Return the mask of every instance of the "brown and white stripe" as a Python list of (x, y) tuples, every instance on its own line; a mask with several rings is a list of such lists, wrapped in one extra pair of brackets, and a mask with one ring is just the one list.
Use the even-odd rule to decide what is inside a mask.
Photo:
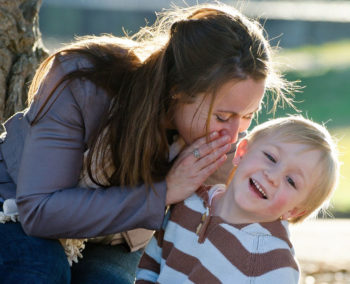
[(205, 230), (203, 243), (199, 243), (196, 230), (206, 209), (203, 200), (197, 195), (193, 195), (185, 201), (174, 206), (171, 210), (171, 216), (165, 227), (165, 231), (159, 232), (146, 249), (139, 266), (136, 284), (147, 283), (208, 283), (212, 284), (219, 283), (266, 283), (270, 284), (277, 283), (298, 283), (299, 274), (298, 265), (295, 259), (293, 249), (288, 236), (288, 229), (286, 221), (277, 221), (269, 223), (258, 223), (238, 225), (228, 224), (219, 217), (212, 216)]

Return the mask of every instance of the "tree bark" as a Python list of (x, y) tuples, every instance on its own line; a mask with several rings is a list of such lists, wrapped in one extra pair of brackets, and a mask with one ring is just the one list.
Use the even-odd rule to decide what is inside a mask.
[(0, 0), (0, 122), (2, 122), (16, 112), (24, 109), (26, 105), (28, 88), (37, 67), (41, 60), (49, 54), (43, 45), (39, 28), (39, 19), (38, 15), (42, 0)]

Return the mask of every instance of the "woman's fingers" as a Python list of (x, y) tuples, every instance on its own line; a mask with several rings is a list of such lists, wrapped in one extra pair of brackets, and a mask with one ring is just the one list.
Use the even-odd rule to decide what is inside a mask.
[[(198, 175), (199, 172), (218, 160), (218, 159), (226, 154), (231, 148), (230, 137), (226, 135), (215, 139), (206, 144), (206, 137), (201, 138), (196, 141), (191, 145), (184, 150), (178, 158), (174, 165), (182, 164), (183, 169), (184, 168), (194, 175)], [(218, 165), (215, 163), (214, 167)]]
[(218, 148), (214, 151), (210, 152), (205, 156), (197, 161), (197, 165), (199, 169), (200, 170), (204, 169), (214, 163), (219, 159), (222, 157), (226, 157), (225, 153), (226, 154), (231, 148), (231, 146), (230, 144), (226, 144)]
[(214, 151), (218, 150), (221, 146), (226, 145), (230, 145), (229, 143), (231, 139), (230, 136), (226, 135), (221, 137), (219, 137), (217, 132), (213, 132), (209, 137), (209, 142), (207, 142), (207, 138), (205, 137), (199, 138), (186, 149), (183, 151), (183, 155), (187, 155), (187, 153), (191, 153), (192, 157), (196, 159), (201, 159)]
[(201, 184), (205, 182), (210, 176), (211, 175), (221, 166), (222, 166), (227, 159), (227, 157), (228, 156), (224, 155), (222, 156), (214, 162), (201, 169), (201, 170), (198, 175), (199, 177), (200, 175)]
[(203, 161), (203, 160), (207, 160), (209, 156), (210, 157), (220, 155), (224, 152), (229, 150), (231, 146), (230, 142), (230, 138), (229, 136), (225, 136), (203, 145), (199, 148), (198, 149), (200, 153), (200, 157), (198, 160), (199, 163)]
[[(202, 146), (208, 143), (208, 140), (206, 136), (199, 138), (192, 143), (192, 144), (187, 146), (182, 152), (182, 154), (191, 153), (196, 149), (198, 149)], [(218, 138), (219, 137), (219, 133), (215, 131), (209, 135), (209, 142), (210, 142)]]
[(218, 159), (204, 168), (200, 170), (193, 168), (195, 167), (185, 166), (181, 163), (176, 167), (171, 169), (166, 178), (167, 186), (166, 205), (168, 205), (179, 202), (185, 199), (194, 193), (204, 182), (210, 175), (216, 171), (218, 167), (222, 165), (225, 161), (227, 157), (225, 154)]
[[(208, 143), (206, 137), (201, 138), (195, 141), (194, 143), (183, 150), (174, 163), (166, 178), (168, 188), (167, 195), (167, 204), (169, 204), (183, 200), (195, 192), (205, 181), (213, 173), (224, 163), (227, 158), (226, 153), (231, 149), (230, 137), (226, 135), (221, 137), (215, 132), (211, 137)], [(193, 152), (194, 150), (198, 151), (195, 155)]]

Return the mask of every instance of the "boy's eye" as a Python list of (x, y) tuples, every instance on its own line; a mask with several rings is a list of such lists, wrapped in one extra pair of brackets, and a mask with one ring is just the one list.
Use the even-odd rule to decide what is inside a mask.
[(287, 178), (287, 182), (291, 185), (292, 185), (292, 187), (296, 188), (296, 185), (293, 179), (288, 176), (285, 178)]
[(224, 122), (228, 121), (229, 118), (218, 115), (216, 115), (216, 119), (220, 122)]
[(267, 152), (263, 152), (264, 154), (268, 159), (274, 163), (276, 163), (276, 161), (274, 157), (268, 153)]

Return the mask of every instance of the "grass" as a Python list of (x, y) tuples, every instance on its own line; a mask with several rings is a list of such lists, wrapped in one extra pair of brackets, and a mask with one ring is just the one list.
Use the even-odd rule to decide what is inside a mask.
[(336, 42), (332, 42), (317, 46), (304, 46), (299, 48), (286, 50), (281, 50), (277, 56), (278, 60), (282, 65), (285, 69), (311, 72), (316, 71), (319, 69), (328, 68), (333, 68), (337, 69), (347, 67), (350, 65), (350, 55), (349, 50), (350, 44), (350, 40), (343, 40)]
[[(339, 185), (332, 200), (333, 208), (331, 211), (337, 216), (343, 215), (350, 216), (350, 105), (350, 41), (343, 41), (317, 46), (308, 46), (301, 48), (290, 50), (284, 50), (277, 55), (280, 62), (293, 62), (293, 68), (289, 67), (284, 70), (287, 79), (293, 81), (300, 81), (299, 85), (303, 87), (302, 92), (296, 95), (296, 105), (303, 115), (319, 123), (324, 123), (333, 135), (339, 139), (339, 145), (340, 159), (342, 163), (341, 170), (341, 176)], [(275, 115), (277, 117), (288, 114), (295, 114), (296, 112), (290, 108), (278, 109)], [(259, 123), (273, 116), (264, 114), (268, 108), (266, 105), (266, 109), (259, 116)]]

